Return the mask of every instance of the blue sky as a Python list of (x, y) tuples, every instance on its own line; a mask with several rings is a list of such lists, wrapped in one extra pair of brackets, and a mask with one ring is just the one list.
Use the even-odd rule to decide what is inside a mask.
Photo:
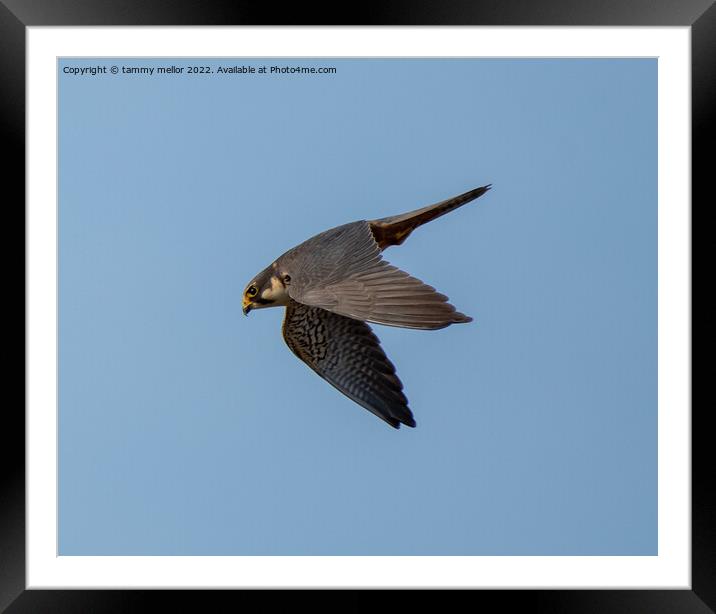
[[(656, 555), (657, 551), (657, 60), (355, 59), (304, 60), (66, 59), (59, 62), (59, 549), (62, 555)], [(396, 431), (339, 393), (294, 357), (281, 339), (281, 308), (241, 315), (241, 292), (248, 281), (281, 253), (322, 230), (347, 222), (402, 213), (490, 182), (494, 188), (484, 197), (416, 231), (404, 245), (387, 251), (386, 259), (440, 290), (475, 322), (430, 332), (374, 326), (405, 387), (418, 427)], [(336, 66), (333, 75), (70, 75), (63, 67), (268, 65)]]

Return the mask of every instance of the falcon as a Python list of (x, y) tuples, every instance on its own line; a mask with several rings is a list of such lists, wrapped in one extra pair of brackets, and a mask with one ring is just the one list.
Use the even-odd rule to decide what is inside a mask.
[(252, 310), (271, 307), (286, 307), (282, 330), (284, 341), (295, 355), (342, 393), (396, 429), (403, 425), (415, 427), (415, 421), (394, 366), (387, 357), (368, 323), (413, 329), (434, 330), (472, 321), (471, 317), (457, 311), (446, 296), (384, 260), (381, 252), (391, 246), (402, 244), (415, 229), (483, 195), (492, 186), (486, 185), (446, 200), (400, 215), (373, 220), (351, 222), (320, 233), (288, 251), (253, 278), (244, 290), (242, 305), (245, 316)]

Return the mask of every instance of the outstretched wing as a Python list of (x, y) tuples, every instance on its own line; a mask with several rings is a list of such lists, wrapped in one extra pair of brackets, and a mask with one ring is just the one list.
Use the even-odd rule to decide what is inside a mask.
[(366, 323), (321, 309), (290, 301), (287, 306), (283, 327), (283, 337), (290, 349), (313, 370), (344, 394), (397, 429), (401, 423), (414, 428), (415, 423), (406, 398), (402, 391), (403, 386), (396, 374), (394, 366), (388, 359), (380, 346), (379, 340)]
[(279, 259), (278, 266), (290, 276), (289, 295), (295, 301), (356, 319), (392, 326), (420, 329), (440, 329), (454, 323), (471, 322), (471, 318), (457, 311), (444, 295), (382, 259), (379, 246), (372, 233), (368, 222), (363, 221), (344, 225), (317, 235), (287, 253)]

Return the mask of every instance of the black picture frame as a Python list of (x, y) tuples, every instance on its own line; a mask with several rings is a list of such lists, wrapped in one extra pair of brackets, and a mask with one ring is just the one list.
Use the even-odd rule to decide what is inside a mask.
[[(716, 106), (716, 7), (713, 0), (625, 0), (621, 2), (596, 2), (592, 0), (560, 0), (481, 2), (473, 0), (365, 2), (347, 9), (324, 3), (277, 6), (273, 3), (244, 0), (220, 2), (125, 0), (0, 0), (0, 65), (3, 85), (0, 100), (1, 127), (6, 151), (3, 186), (8, 195), (6, 213), (20, 210), (25, 196), (25, 42), (27, 26), (106, 25), (488, 25), (619, 26), (692, 26), (692, 202), (713, 202), (713, 193), (706, 194), (711, 167), (709, 152), (716, 138), (707, 118)], [(520, 607), (551, 612), (708, 612), (716, 610), (716, 516), (713, 495), (713, 473), (709, 469), (710, 430), (706, 428), (706, 409), (692, 404), (692, 590), (536, 590), (470, 591), (469, 602), (475, 606), (498, 600), (500, 609)], [(18, 445), (4, 445), (0, 489), (0, 610), (14, 614), (25, 612), (126, 612), (167, 606), (167, 602), (179, 598), (183, 607), (212, 612), (214, 602), (235, 591), (79, 590), (25, 590), (25, 414), (14, 402), (6, 401), (3, 421), (6, 444), (13, 441)], [(331, 598), (357, 609), (371, 591), (324, 592)], [(284, 590), (280, 598), (292, 597)]]

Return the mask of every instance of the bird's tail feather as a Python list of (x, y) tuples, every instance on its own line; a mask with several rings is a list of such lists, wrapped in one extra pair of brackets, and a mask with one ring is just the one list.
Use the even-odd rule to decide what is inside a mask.
[(404, 214), (383, 218), (369, 222), (374, 236), (380, 248), (384, 249), (389, 246), (402, 244), (414, 229), (452, 211), (469, 202), (481, 196), (490, 189), (491, 185), (487, 185), (469, 191), (451, 198)]

